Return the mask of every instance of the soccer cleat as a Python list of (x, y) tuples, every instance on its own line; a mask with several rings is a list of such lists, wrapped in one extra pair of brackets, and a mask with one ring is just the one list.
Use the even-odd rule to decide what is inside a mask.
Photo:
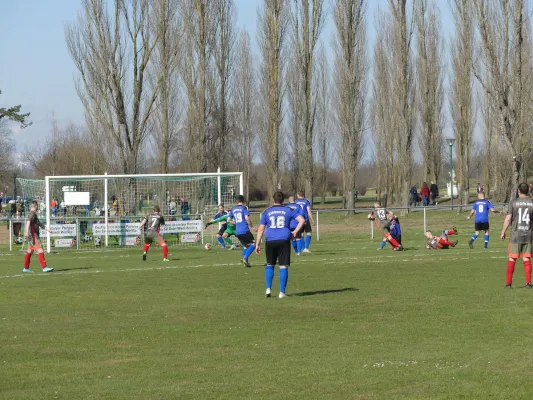
[(306, 248), (301, 251), (304, 253), (311, 253), (309, 249)]
[(229, 249), (229, 250), (233, 250), (237, 248), (236, 245), (235, 246), (234, 244), (230, 246)]
[(280, 292), (278, 296), (278, 298), (283, 299), (281, 298), (286, 298), (288, 297), (285, 293), (281, 292)]
[(147, 257), (147, 253), (145, 251), (142, 256), (142, 260), (145, 261), (146, 261)]
[(509, 284), (505, 286), (505, 289), (510, 289), (513, 287), (511, 286), (513, 285)]
[(454, 235), (455, 233), (457, 236), (458, 232), (456, 226), (453, 226), (452, 229), (454, 231)]
[(265, 297), (270, 298), (271, 296), (271, 289), (269, 288), (267, 288), (265, 293)]
[(32, 271), (28, 268), (25, 268), (21, 271), (24, 273), (29, 273)]
[(41, 271), (45, 273), (49, 272), (51, 272), (55, 269), (50, 267), (46, 267)]
[(378, 248), (376, 249), (378, 250), (382, 250), (382, 248), (380, 247)]
[(241, 261), (245, 267), (250, 268), (251, 266), (251, 265), (248, 261), (248, 260), (244, 258), (242, 259), (241, 260)]
[(166, 258), (165, 259), (164, 257), (163, 262), (170, 262), (170, 260)]
[(475, 248), (473, 246), (473, 242), (470, 240), (468, 244), (469, 244), (469, 248), (471, 249)]
[(456, 247), (457, 243), (458, 245), (458, 240), (456, 240), (456, 241), (452, 243), (452, 247)]
[(301, 256), (301, 253), (296, 253), (297, 256)]
[(533, 284), (532, 286), (531, 283), (527, 283), (524, 287), (524, 288), (531, 289), (533, 288)]

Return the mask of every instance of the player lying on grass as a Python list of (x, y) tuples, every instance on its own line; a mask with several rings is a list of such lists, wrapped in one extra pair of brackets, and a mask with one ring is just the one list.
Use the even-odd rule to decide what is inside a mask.
[(142, 257), (143, 261), (146, 261), (148, 251), (152, 243), (156, 242), (156, 245), (161, 246), (163, 255), (163, 261), (168, 263), (168, 247), (166, 243), (160, 233), (160, 227), (166, 223), (162, 215), (160, 215), (160, 208), (157, 206), (153, 206), (153, 213), (145, 217), (140, 224), (139, 228), (142, 233), (143, 226), (145, 229), (145, 242), (143, 250), (143, 255)]
[(426, 246), (427, 249), (448, 249), (451, 247), (456, 247), (459, 241), (451, 242), (448, 240), (448, 236), (455, 235), (457, 234), (457, 230), (455, 226), (450, 230), (445, 230), (442, 232), (442, 236), (434, 236), (431, 231), (427, 231), (425, 235), (428, 240)]
[(390, 216), (394, 214), (389, 211), (385, 208), (381, 207), (380, 202), (374, 202), (374, 210), (367, 216), (371, 220), (375, 220), (377, 226), (382, 232), (385, 238), (392, 246), (394, 250), (403, 250), (402, 245), (395, 240), (392, 236), (390, 232)]
[[(236, 229), (234, 223), (225, 223), (219, 231), (217, 235), (219, 240), (217, 241), (224, 243), (224, 240), (230, 247), (230, 251), (236, 247), (233, 243), (230, 238), (232, 236), (236, 236)], [(216, 223), (224, 222), (228, 220), (229, 216), (228, 214), (225, 214), (208, 222), (204, 228), (206, 229), (207, 227)], [(225, 244), (221, 247), (226, 248)]]
[(529, 187), (525, 182), (518, 186), (519, 197), (513, 200), (509, 204), (508, 213), (504, 222), (500, 238), (505, 241), (507, 229), (511, 226), (511, 231), (508, 249), (508, 255), (509, 257), (507, 265), (506, 288), (511, 288), (516, 261), (521, 256), (523, 261), (526, 284), (525, 288), (533, 288), (531, 284), (532, 266), (531, 259), (532, 255), (533, 223), (533, 200), (528, 196)]
[(38, 256), (43, 272), (50, 272), (54, 270), (53, 268), (47, 266), (43, 250), (39, 238), (39, 230), (41, 228), (50, 233), (52, 233), (39, 219), (37, 215), (37, 211), (39, 207), (38, 202), (34, 200), (30, 203), (28, 216), (26, 220), (25, 233), (25, 237), (28, 242), (28, 248), (25, 256), (23, 272), (27, 273), (30, 272), (30, 261), (33, 253), (36, 252)]
[[(389, 213), (390, 223), (390, 232), (392, 237), (401, 245), (402, 245), (401, 227), (399, 219), (396, 215), (391, 213), (390, 215)], [(388, 241), (385, 237), (379, 246), (378, 250), (382, 250), (384, 248)]]

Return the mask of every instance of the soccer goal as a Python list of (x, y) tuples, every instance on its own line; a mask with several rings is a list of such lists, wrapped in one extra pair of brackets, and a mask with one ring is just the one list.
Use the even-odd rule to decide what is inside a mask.
[[(211, 238), (205, 238), (204, 221), (211, 218), (216, 212), (218, 204), (234, 204), (235, 196), (243, 193), (243, 176), (241, 172), (219, 172), (215, 173), (115, 175), (55, 176), (48, 176), (43, 180), (18, 179), (25, 201), (38, 200), (40, 205), (40, 217), (50, 228), (53, 234), (42, 232), (43, 245), (49, 253), (52, 249), (83, 249), (124, 248), (140, 246), (142, 233), (137, 229), (143, 217), (151, 212), (154, 206), (159, 206), (166, 220), (161, 232), (169, 246), (196, 246)], [(217, 230), (213, 226), (206, 233), (214, 238)]]

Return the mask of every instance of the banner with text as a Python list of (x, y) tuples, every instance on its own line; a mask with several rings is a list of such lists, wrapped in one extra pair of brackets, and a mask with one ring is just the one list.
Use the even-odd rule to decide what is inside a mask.
[[(52, 232), (50, 237), (76, 237), (77, 233), (76, 224), (51, 224), (49, 228)], [(46, 237), (46, 230), (40, 230), (39, 237)]]
[[(160, 233), (162, 234), (187, 233), (197, 233), (202, 231), (202, 224), (201, 220), (190, 220), (188, 221), (166, 221), (165, 225), (161, 226)], [(139, 223), (108, 223), (108, 236), (140, 236)], [(105, 224), (95, 224), (92, 226), (93, 232), (93, 236), (105, 236)]]

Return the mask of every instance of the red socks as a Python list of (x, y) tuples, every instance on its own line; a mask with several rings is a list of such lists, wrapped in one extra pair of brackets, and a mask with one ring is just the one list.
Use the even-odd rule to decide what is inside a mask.
[(532, 265), (531, 260), (529, 260), (524, 262), (524, 269), (526, 284), (531, 284), (532, 269)]
[(453, 230), (448, 230), (447, 233), (448, 236), (455, 235), (455, 231)]
[(27, 269), (28, 269), (30, 265), (30, 261), (32, 254), (33, 253), (26, 253), (24, 263), (24, 268)]
[(453, 243), (446, 240), (442, 238), (439, 241), (440, 244), (442, 245), (446, 245), (452, 247), (454, 246)]
[(168, 246), (164, 245), (166, 246), (162, 246), (162, 250), (164, 259), (167, 259), (168, 257)]
[[(508, 259), (507, 268), (507, 276), (506, 285), (511, 285), (516, 262), (516, 260), (511, 261), (509, 260)], [(530, 265), (531, 267), (531, 262)]]
[(144, 244), (143, 250), (145, 253), (148, 252), (149, 248), (150, 248), (150, 244)]
[(47, 267), (46, 261), (45, 258), (44, 253), (39, 253), (38, 255), (39, 261), (41, 265), (41, 266), (43, 269)]
[(400, 245), (392, 236), (388, 236), (387, 239), (394, 248), (396, 248), (400, 247)]

